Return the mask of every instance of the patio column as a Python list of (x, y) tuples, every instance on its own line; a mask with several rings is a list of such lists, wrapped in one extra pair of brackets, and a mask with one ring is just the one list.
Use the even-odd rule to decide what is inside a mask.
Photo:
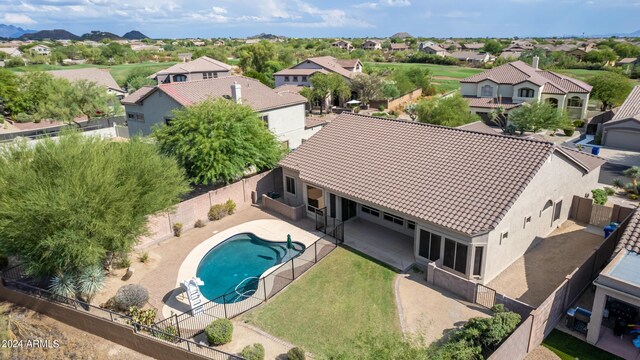
[(606, 301), (606, 295), (602, 289), (598, 286), (596, 286), (596, 291), (593, 304), (592, 310), (592, 314), (588, 325), (587, 342), (592, 344), (596, 344), (599, 339), (603, 315), (604, 310)]

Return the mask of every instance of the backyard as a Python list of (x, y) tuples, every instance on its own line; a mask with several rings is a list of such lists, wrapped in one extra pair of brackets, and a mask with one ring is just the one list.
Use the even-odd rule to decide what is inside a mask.
[(387, 332), (400, 334), (398, 314), (394, 300), (393, 287), (395, 272), (357, 253), (342, 248), (338, 248), (275, 298), (266, 304), (242, 316), (241, 320), (256, 326), (273, 335), (300, 346), (318, 356), (347, 356), (353, 349), (352, 344), (360, 335)]
[(622, 358), (616, 356), (589, 344), (559, 330), (553, 330), (548, 337), (544, 340), (542, 345), (550, 350), (563, 360), (572, 360), (576, 359), (585, 360), (617, 360)]

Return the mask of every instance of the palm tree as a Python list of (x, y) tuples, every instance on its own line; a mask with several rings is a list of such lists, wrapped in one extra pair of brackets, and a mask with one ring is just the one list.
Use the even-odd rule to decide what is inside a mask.
[(640, 179), (640, 166), (633, 166), (628, 169), (627, 169), (623, 172), (626, 177), (630, 178), (632, 183), (633, 187), (632, 191), (636, 194), (639, 194), (638, 183)]
[(503, 133), (507, 133), (507, 128), (508, 122), (506, 116), (506, 111), (504, 107), (500, 106), (491, 111), (489, 114), (490, 121), (497, 125), (502, 129)]

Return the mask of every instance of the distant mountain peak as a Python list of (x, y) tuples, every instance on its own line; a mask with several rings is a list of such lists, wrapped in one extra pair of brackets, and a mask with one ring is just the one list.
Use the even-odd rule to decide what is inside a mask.
[(265, 33), (262, 33), (249, 37), (249, 39), (270, 39), (287, 38), (284, 36), (280, 36), (272, 34)]
[(119, 40), (123, 39), (119, 36), (109, 32), (92, 30), (90, 33), (83, 34), (81, 38), (84, 40), (98, 41), (97, 42), (101, 41), (105, 39), (115, 40)]
[(13, 26), (15, 25), (10, 25), (0, 24), (0, 37), (5, 38), (17, 38), (25, 34), (33, 33), (37, 31), (35, 30), (23, 29), (24, 28)]
[(139, 31), (135, 30), (133, 30), (126, 33), (122, 36), (122, 38), (130, 40), (142, 40), (147, 38), (149, 37)]
[(399, 32), (391, 36), (391, 38), (398, 38), (402, 39), (409, 38), (413, 37), (413, 36), (406, 32)]
[(52, 40), (80, 40), (80, 37), (67, 31), (63, 29), (54, 29), (52, 30), (43, 30), (28, 34), (24, 34), (19, 37), (20, 40), (43, 40), (47, 39)]

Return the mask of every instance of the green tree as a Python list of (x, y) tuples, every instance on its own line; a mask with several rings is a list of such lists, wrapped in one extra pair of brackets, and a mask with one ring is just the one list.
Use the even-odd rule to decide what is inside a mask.
[(417, 104), (415, 103), (406, 104), (403, 110), (410, 118), (411, 120), (415, 121), (418, 115), (417, 112)]
[(268, 130), (264, 123), (250, 107), (221, 98), (214, 100), (207, 100), (189, 107), (174, 111), (170, 126), (161, 126), (154, 129), (153, 134), (162, 152), (175, 157), (195, 184), (209, 184), (219, 182), (230, 182), (241, 177), (248, 168), (254, 167), (260, 170), (275, 167), (286, 151), (274, 134)]
[(362, 73), (352, 78), (351, 82), (351, 86), (353, 90), (357, 92), (360, 100), (364, 105), (368, 105), (371, 100), (379, 99), (382, 96), (383, 82), (382, 78), (376, 75), (370, 75)]
[(504, 48), (504, 45), (498, 41), (496, 40), (490, 39), (486, 41), (483, 48), (483, 52), (484, 51), (491, 54), (496, 55), (500, 54)]
[(418, 115), (418, 121), (443, 126), (455, 127), (480, 120), (478, 116), (470, 112), (468, 103), (461, 95), (458, 94), (444, 98), (439, 98), (435, 97), (418, 102), (416, 111)]
[(491, 122), (500, 127), (505, 134), (507, 131), (508, 122), (505, 108), (501, 106), (498, 107), (493, 109), (492, 109), (489, 114), (489, 118)]
[(9, 108), (9, 102), (17, 96), (18, 92), (18, 81), (17, 77), (14, 72), (4, 69), (0, 69), (0, 111), (2, 111)]
[(565, 128), (569, 123), (566, 113), (560, 111), (555, 107), (545, 102), (536, 102), (532, 103), (526, 103), (510, 112), (509, 117), (509, 121), (518, 129), (522, 131), (525, 130), (536, 132), (545, 129), (554, 131), (560, 128)]
[(387, 99), (399, 97), (400, 96), (400, 92), (397, 87), (395, 83), (393, 82), (386, 81), (384, 84), (382, 91), (382, 96)]
[(69, 132), (53, 140), (46, 139), (34, 145), (23, 142), (0, 148), (0, 225), (0, 253), (18, 256), (26, 265), (29, 272), (36, 275), (49, 276), (62, 273), (78, 273), (90, 267), (101, 266), (112, 253), (126, 253), (132, 250), (139, 236), (147, 233), (147, 216), (166, 209), (175, 204), (188, 189), (183, 173), (174, 160), (160, 155), (155, 146), (135, 138), (128, 142), (116, 143), (95, 137), (87, 137), (75, 132)]
[(607, 48), (607, 49), (598, 50), (594, 50), (587, 53), (584, 57), (584, 61), (588, 62), (597, 63), (601, 63), (605, 64), (612, 61), (616, 60), (618, 56), (612, 49)]
[(597, 75), (591, 78), (588, 82), (593, 87), (591, 93), (592, 97), (601, 101), (602, 105), (601, 111), (605, 111), (610, 108), (622, 104), (632, 89), (632, 84), (629, 79), (622, 75), (610, 72)]
[(263, 73), (268, 71), (268, 62), (276, 59), (277, 53), (276, 55), (275, 47), (272, 43), (265, 41), (260, 41), (262, 42), (245, 46), (240, 49), (240, 57), (239, 65), (243, 71), (253, 70), (259, 73)]
[(59, 88), (68, 84), (67, 80), (56, 78), (49, 74), (44, 72), (30, 72), (21, 76), (19, 90), (9, 101), (8, 108), (13, 115), (23, 113), (31, 115), (37, 112), (41, 104), (45, 103), (55, 96)]
[(154, 80), (149, 78), (148, 77), (156, 72), (154, 68), (148, 67), (134, 67), (128, 74), (123, 84), (119, 84), (122, 86), (126, 86), (127, 90), (131, 92), (135, 91), (144, 86), (151, 85), (155, 85), (158, 83)]

